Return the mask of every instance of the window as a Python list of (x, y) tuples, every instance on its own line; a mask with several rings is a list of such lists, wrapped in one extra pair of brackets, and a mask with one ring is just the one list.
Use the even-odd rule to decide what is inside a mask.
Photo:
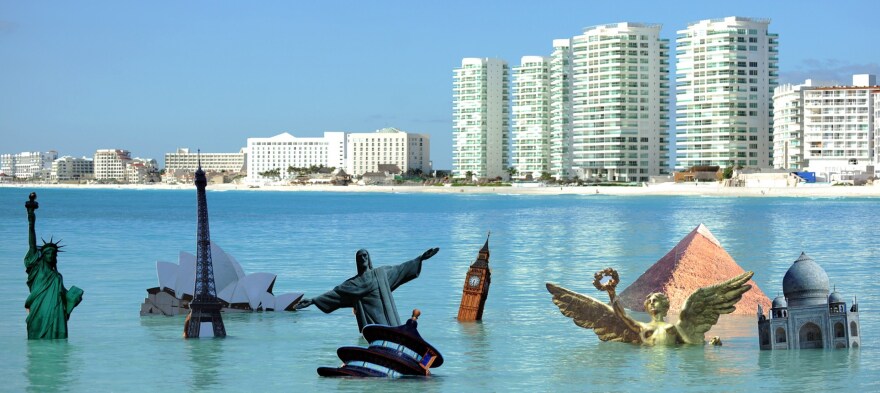
[(776, 342), (779, 343), (784, 343), (787, 341), (785, 329), (782, 327), (778, 327), (776, 330)]

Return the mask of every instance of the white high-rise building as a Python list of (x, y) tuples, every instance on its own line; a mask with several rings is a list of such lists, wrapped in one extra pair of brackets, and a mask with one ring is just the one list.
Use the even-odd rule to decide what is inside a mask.
[(92, 158), (86, 157), (79, 158), (68, 156), (64, 156), (53, 161), (51, 169), (51, 180), (56, 181), (76, 181), (90, 179), (94, 178), (94, 162)]
[(46, 152), (26, 152), (11, 154), (4, 154), (0, 155), (0, 172), (19, 179), (24, 179), (41, 178), (47, 179), (51, 171), (52, 162), (58, 158), (58, 151), (51, 150)]
[(774, 97), (774, 167), (786, 169), (807, 170), (819, 173), (821, 177), (828, 179), (833, 175), (865, 172), (878, 161), (876, 149), (877, 139), (876, 98), (880, 90), (873, 75), (853, 75), (852, 86), (843, 86), (837, 83), (808, 81), (799, 85), (785, 85), (776, 87)]
[(668, 40), (659, 38), (661, 25), (623, 22), (586, 28), (582, 35), (574, 37), (571, 44), (573, 68), (572, 83), (572, 111), (573, 165), (580, 178), (618, 181), (648, 181), (650, 176), (667, 173), (668, 163), (668, 80)]
[(550, 58), (541, 56), (524, 56), (521, 60), (521, 65), (513, 69), (513, 95), (512, 118), (513, 138), (511, 160), (511, 165), (517, 172), (516, 177), (525, 178), (528, 174), (538, 179), (544, 173), (550, 172)]
[[(312, 137), (298, 138), (286, 132), (269, 138), (247, 138), (247, 182), (253, 183), (289, 178), (288, 168), (307, 168), (313, 166), (320, 166), (338, 168), (344, 168), (346, 161), (346, 137), (344, 132), (325, 132), (323, 137)], [(278, 170), (278, 177), (260, 175), (273, 170)]]
[(492, 178), (506, 175), (509, 164), (509, 74), (507, 62), (499, 59), (477, 58), (464, 58), (461, 63), (461, 67), (454, 70), (453, 97), (453, 177), (464, 178), (469, 171), (476, 178)]
[(187, 148), (178, 148), (175, 153), (165, 153), (165, 167), (166, 171), (182, 170), (194, 172), (198, 167), (200, 161), (202, 169), (206, 171), (229, 172), (243, 172), (245, 167), (246, 148), (242, 147), (238, 153), (204, 153), (192, 152)]
[(119, 149), (101, 149), (96, 151), (93, 162), (94, 166), (94, 174), (95, 180), (102, 181), (114, 180), (122, 182), (126, 182), (126, 167), (132, 160), (130, 151)]
[(775, 88), (773, 98), (774, 115), (773, 120), (773, 166), (777, 169), (803, 170), (806, 166), (804, 151), (804, 135), (803, 122), (804, 118), (803, 105), (804, 91), (823, 86), (832, 86), (836, 84), (832, 82), (820, 82), (809, 79), (802, 84), (789, 84), (781, 85)]
[(350, 176), (360, 176), (368, 172), (377, 172), (380, 165), (395, 165), (402, 171), (416, 170), (426, 173), (431, 173), (430, 148), (430, 135), (409, 133), (393, 128), (384, 128), (372, 133), (349, 133), (347, 139), (347, 165), (345, 169)]
[(704, 166), (768, 168), (773, 164), (773, 89), (778, 85), (778, 35), (768, 33), (769, 19), (727, 17), (719, 19), (704, 20), (689, 24), (687, 29), (678, 31), (676, 50), (677, 67), (676, 148), (676, 170), (696, 166)]
[(572, 56), (570, 39), (555, 39), (553, 43), (553, 51), (550, 58), (550, 174), (558, 180), (569, 179), (573, 177), (572, 144), (573, 146), (571, 119), (572, 108), (571, 104)]

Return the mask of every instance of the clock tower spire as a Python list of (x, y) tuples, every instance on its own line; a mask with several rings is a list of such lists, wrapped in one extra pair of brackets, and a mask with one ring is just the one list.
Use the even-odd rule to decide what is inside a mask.
[(489, 241), (490, 231), (483, 246), (479, 251), (477, 258), (469, 268), (466, 277), (464, 285), (462, 298), (458, 316), (458, 321), (472, 321), (481, 320), (491, 280), (491, 276), (488, 263), (490, 254), (489, 247)]

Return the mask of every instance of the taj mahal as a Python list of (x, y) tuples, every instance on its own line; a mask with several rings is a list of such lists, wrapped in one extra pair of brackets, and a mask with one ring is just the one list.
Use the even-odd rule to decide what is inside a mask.
[(758, 306), (758, 324), (760, 349), (767, 350), (825, 348), (823, 349), (856, 348), (860, 347), (858, 303), (854, 296), (852, 305), (848, 308), (843, 296), (835, 290), (829, 291), (829, 279), (824, 269), (803, 252), (785, 274), (783, 280), (783, 296), (777, 296), (773, 301), (769, 315), (765, 315), (762, 308)]

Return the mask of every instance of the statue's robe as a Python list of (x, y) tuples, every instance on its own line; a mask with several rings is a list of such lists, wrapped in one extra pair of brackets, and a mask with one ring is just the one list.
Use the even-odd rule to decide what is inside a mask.
[(359, 274), (347, 280), (333, 289), (319, 296), (312, 299), (314, 305), (326, 314), (340, 308), (354, 308), (359, 328), (361, 332), (367, 324), (380, 324), (392, 326), (397, 326), (401, 324), (392, 293), (397, 287), (419, 276), (422, 264), (421, 256), (398, 265), (373, 268), (366, 250), (360, 250), (357, 254), (357, 263)]
[(24, 258), (25, 267), (28, 275), (27, 284), (31, 292), (25, 302), (25, 308), (29, 310), (26, 320), (28, 333), (28, 339), (60, 339), (68, 337), (67, 322), (72, 311), (82, 301), (83, 291), (74, 285), (68, 290), (64, 287), (62, 275), (46, 261), (44, 260), (42, 250), (30, 250)]

